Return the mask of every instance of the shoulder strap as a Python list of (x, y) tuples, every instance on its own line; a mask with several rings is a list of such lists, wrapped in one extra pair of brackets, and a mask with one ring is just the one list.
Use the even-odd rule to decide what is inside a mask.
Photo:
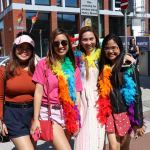
[(48, 96), (49, 89), (48, 76), (48, 68), (46, 64), (45, 65), (44, 70), (45, 80), (45, 84), (47, 89), (47, 93), (48, 105), (48, 120), (50, 115), (51, 115), (51, 110), (50, 103), (49, 94)]

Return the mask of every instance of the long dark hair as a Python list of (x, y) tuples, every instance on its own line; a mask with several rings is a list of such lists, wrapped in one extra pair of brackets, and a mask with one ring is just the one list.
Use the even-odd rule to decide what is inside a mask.
[(99, 63), (100, 74), (101, 73), (103, 69), (105, 64), (112, 65), (111, 61), (106, 57), (105, 52), (104, 50), (106, 45), (107, 45), (108, 41), (113, 40), (118, 46), (120, 50), (120, 54), (118, 56), (116, 60), (115, 65), (113, 68), (113, 72), (117, 72), (120, 71), (123, 61), (125, 52), (123, 48), (123, 45), (120, 37), (113, 34), (108, 34), (104, 39), (102, 43), (101, 55)]
[(71, 45), (70, 38), (69, 40), (69, 35), (62, 29), (57, 29), (53, 31), (52, 36), (51, 44), (51, 48), (48, 52), (46, 60), (48, 65), (49, 66), (50, 66), (54, 63), (53, 56), (57, 55), (56, 54), (54, 50), (54, 48), (53, 44), (56, 37), (57, 36), (63, 34), (65, 37), (66, 35), (66, 37), (68, 41), (68, 49), (69, 49), (66, 55), (67, 56), (69, 57), (74, 67), (75, 67), (75, 60)]
[[(13, 44), (13, 46), (9, 62), (7, 64), (6, 69), (7, 75), (6, 73), (6, 78), (8, 79), (15, 76), (16, 74), (17, 76), (17, 72), (16, 69), (21, 67), (21, 64), (18, 57), (16, 55), (16, 51), (17, 45), (15, 44)], [(34, 73), (35, 67), (35, 62), (34, 64), (35, 57), (35, 53), (34, 48), (31, 44), (27, 43), (29, 44), (32, 51), (32, 54), (28, 61), (28, 64), (27, 64), (29, 68), (28, 69), (29, 74), (32, 75)], [(32, 34), (31, 36), (28, 32), (24, 31), (23, 32), (19, 32), (16, 36), (16, 38), (21, 36), (24, 35), (28, 35), (29, 37), (33, 39)]]
[[(135, 38), (133, 37), (131, 37), (129, 43), (129, 48), (136, 45)], [(132, 42), (134, 39), (134, 45)]]
[(85, 52), (84, 48), (83, 48), (81, 43), (82, 37), (85, 32), (92, 32), (94, 35), (96, 39), (96, 48), (100, 48), (99, 40), (97, 35), (93, 28), (90, 26), (84, 26), (86, 27), (82, 27), (80, 30), (79, 35), (79, 40), (78, 49), (82, 51), (84, 54)]

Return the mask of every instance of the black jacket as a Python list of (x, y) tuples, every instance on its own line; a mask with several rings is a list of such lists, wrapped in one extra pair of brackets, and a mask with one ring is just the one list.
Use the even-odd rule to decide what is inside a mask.
[[(116, 114), (120, 113), (129, 111), (128, 110), (128, 106), (125, 103), (123, 99), (123, 97), (120, 92), (120, 90), (123, 84), (124, 84), (123, 81), (123, 72), (128, 68), (123, 68), (119, 71), (121, 72), (112, 72), (111, 81), (113, 88), (112, 92), (110, 93), (110, 97), (112, 108), (113, 113), (118, 113)], [(142, 104), (141, 93), (139, 77), (139, 73), (136, 68), (137, 67), (131, 66), (133, 70), (133, 77), (135, 84), (136, 82), (136, 87), (137, 93), (135, 97), (135, 102), (134, 106), (135, 105), (134, 109), (135, 113), (134, 118), (139, 121), (139, 126), (141, 127), (143, 124), (143, 115)]]

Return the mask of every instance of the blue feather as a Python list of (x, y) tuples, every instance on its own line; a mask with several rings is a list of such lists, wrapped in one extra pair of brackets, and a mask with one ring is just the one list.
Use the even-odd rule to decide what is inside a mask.
[(130, 68), (128, 69), (124, 72), (124, 78), (123, 76), (124, 80), (124, 84), (120, 92), (121, 92), (122, 95), (127, 106), (129, 106), (133, 104), (134, 104), (135, 100), (136, 93), (137, 93), (136, 89), (136, 85), (134, 81), (132, 76), (133, 72), (134, 71)]
[(76, 101), (76, 97), (75, 82), (74, 72), (74, 68), (72, 64), (72, 63), (68, 57), (66, 57), (62, 65), (62, 69), (66, 76), (67, 76), (67, 80), (68, 84), (69, 94), (71, 98), (75, 103)]

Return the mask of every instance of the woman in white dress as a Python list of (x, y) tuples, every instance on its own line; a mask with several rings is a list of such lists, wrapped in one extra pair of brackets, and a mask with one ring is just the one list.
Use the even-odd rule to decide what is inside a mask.
[[(74, 51), (74, 52), (76, 59), (77, 65), (79, 66), (81, 73), (81, 77), (82, 81), (83, 89), (81, 93), (81, 100), (79, 103), (80, 112), (81, 118), (81, 127), (79, 132), (74, 141), (74, 150), (103, 150), (104, 148), (105, 134), (105, 126), (100, 123), (99, 117), (98, 115), (101, 108), (99, 108), (98, 103), (99, 94), (98, 89), (98, 75), (99, 77), (98, 63), (100, 56), (100, 52), (101, 52), (99, 44), (99, 40), (93, 28), (88, 26), (82, 27), (79, 33), (79, 50)], [(127, 54), (125, 56), (124, 63), (126, 63), (126, 61), (131, 61), (131, 63), (135, 63), (135, 60)]]
[(81, 29), (79, 35), (79, 45), (80, 51), (75, 51), (75, 55), (79, 66), (81, 71), (81, 77), (83, 86), (83, 90), (81, 93), (81, 99), (79, 107), (80, 107), (81, 121), (81, 126), (80, 130), (78, 134), (75, 138), (75, 141), (74, 150), (102, 150), (104, 146), (105, 128), (105, 126), (100, 124), (97, 119), (97, 108), (96, 103), (98, 99), (98, 91), (97, 82), (99, 73), (98, 66), (98, 62), (100, 55), (99, 40), (97, 36), (92, 27), (86, 26)]

